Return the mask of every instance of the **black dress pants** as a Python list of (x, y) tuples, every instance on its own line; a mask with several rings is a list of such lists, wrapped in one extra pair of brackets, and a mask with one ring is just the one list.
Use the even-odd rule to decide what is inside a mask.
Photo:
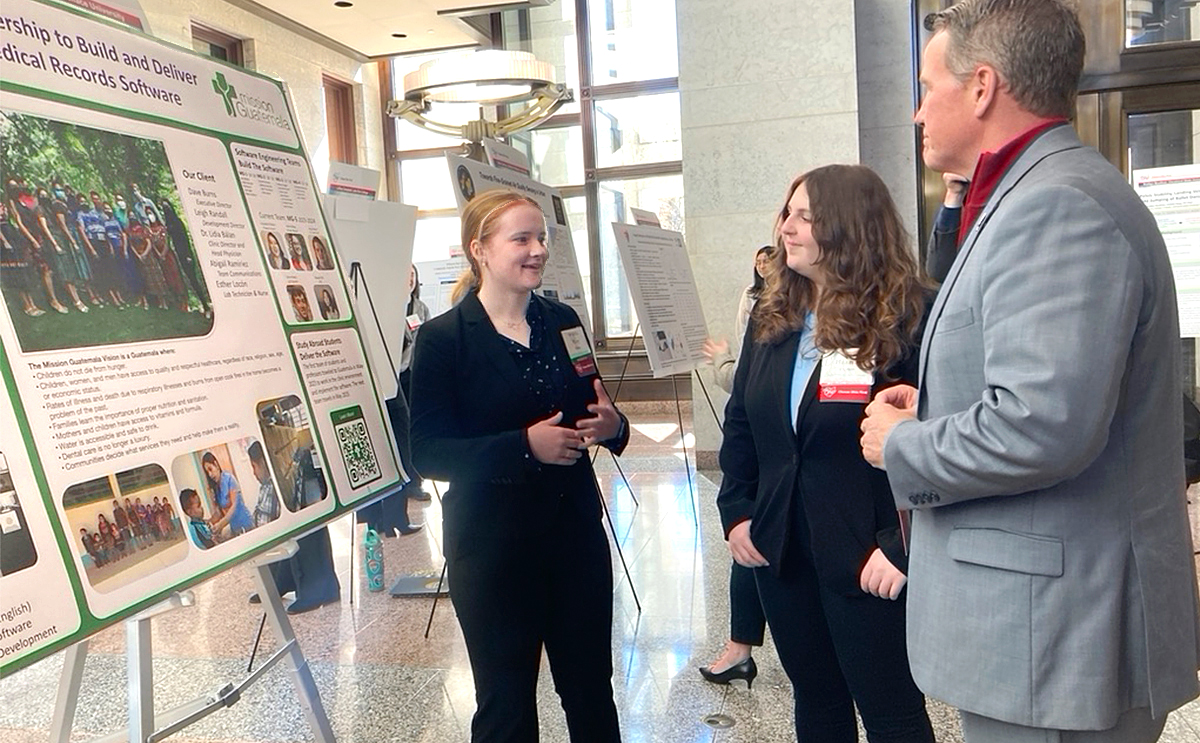
[(544, 646), (556, 689), (563, 707), (572, 743), (613, 743), (621, 740), (613, 697), (611, 633), (613, 581), (608, 543), (601, 522), (560, 499), (550, 528), (538, 534), (507, 535), (447, 551), (451, 598), (465, 639), (475, 683), (477, 710), (472, 721), (472, 743), (532, 743), (538, 740), (536, 685)]
[(895, 602), (865, 594), (849, 596), (823, 588), (805, 549), (792, 546), (777, 577), (767, 568), (754, 569), (763, 608), (782, 664), (794, 688), (796, 738), (803, 743), (853, 743), (858, 740), (854, 709), (856, 703), (870, 743), (931, 743), (935, 740), (922, 695), (912, 679), (906, 651), (904, 593)]
[(763, 612), (753, 569), (732, 562), (730, 578), (730, 612), (731, 626), (730, 639), (734, 642), (757, 647), (763, 644), (766, 620)]
[(278, 592), (282, 595), (290, 591), (295, 591), (297, 601), (305, 603), (324, 603), (337, 599), (340, 595), (340, 583), (336, 574), (329, 531), (326, 526), (297, 540), (298, 552), (287, 560), (271, 564), (271, 570)]

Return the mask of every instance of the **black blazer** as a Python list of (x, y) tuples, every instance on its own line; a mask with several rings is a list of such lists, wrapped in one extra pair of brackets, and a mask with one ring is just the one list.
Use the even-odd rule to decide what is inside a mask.
[[(541, 465), (530, 453), (525, 429), (542, 417), (532, 395), (506, 345), (494, 327), (473, 291), (456, 307), (424, 324), (416, 340), (412, 368), (411, 432), (414, 466), (425, 477), (451, 483), (443, 500), (446, 552), (460, 555), (497, 540), (535, 537), (552, 523), (558, 508), (566, 507), (588, 518), (600, 519), (599, 493), (587, 452), (572, 466)], [(531, 301), (538, 302), (545, 322), (544, 342), (556, 349), (568, 380), (562, 406), (564, 427), (591, 415), (585, 408), (596, 401), (593, 383), (598, 374), (580, 377), (569, 362), (561, 331), (581, 325), (578, 315), (567, 305), (533, 294)], [(603, 444), (619, 455), (628, 441), (629, 427), (624, 415), (621, 436)]]
[[(819, 361), (801, 398), (798, 432), (793, 432), (790, 393), (799, 332), (771, 345), (753, 341), (754, 320), (747, 329), (725, 415), (723, 443), (719, 454), (723, 478), (717, 501), (726, 535), (737, 523), (752, 518), (751, 539), (777, 576), (789, 549), (807, 548), (822, 584), (846, 595), (863, 595), (858, 583), (862, 566), (877, 545), (902, 572), (907, 572), (907, 560), (899, 533), (898, 517), (886, 473), (871, 466), (861, 457), (860, 430), (866, 403), (816, 401), (822, 365)], [(919, 352), (916, 346), (884, 376), (876, 373), (870, 397), (882, 389), (900, 382), (917, 385)]]

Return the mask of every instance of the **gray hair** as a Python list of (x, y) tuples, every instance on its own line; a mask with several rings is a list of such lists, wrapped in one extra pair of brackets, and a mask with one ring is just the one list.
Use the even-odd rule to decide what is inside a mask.
[(933, 32), (945, 31), (948, 36), (945, 61), (949, 71), (964, 80), (982, 63), (996, 69), (1004, 86), (1023, 110), (1044, 117), (1072, 117), (1085, 53), (1085, 39), (1074, 0), (962, 0), (954, 5), (925, 17), (925, 27)]

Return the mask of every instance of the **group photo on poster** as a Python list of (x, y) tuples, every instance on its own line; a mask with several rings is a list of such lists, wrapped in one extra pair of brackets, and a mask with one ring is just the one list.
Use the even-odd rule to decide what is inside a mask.
[(107, 592), (182, 560), (188, 553), (178, 512), (173, 504), (166, 472), (158, 464), (150, 464), (72, 485), (63, 494), (62, 501), (75, 548), (89, 583), (98, 591)]
[(22, 350), (29, 352), (205, 335), (212, 327), (211, 303), (187, 225), (181, 214), (178, 191), (163, 142), (10, 111), (0, 111), (0, 180), (3, 184), (3, 202), (0, 206), (0, 289)]

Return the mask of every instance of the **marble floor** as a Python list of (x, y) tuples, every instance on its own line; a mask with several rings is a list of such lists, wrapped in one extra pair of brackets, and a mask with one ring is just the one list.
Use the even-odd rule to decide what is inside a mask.
[[(695, 669), (718, 653), (728, 633), (727, 596), (728, 556), (714, 506), (716, 474), (692, 472), (689, 487), (675, 410), (645, 404), (624, 406), (634, 422), (631, 444), (620, 462), (629, 486), (606, 453), (598, 457), (597, 470), (636, 599), (614, 550), (617, 580), (613, 644), (615, 693), (625, 742), (715, 743), (792, 741), (790, 687), (769, 643), (756, 653), (760, 674), (751, 691), (744, 686), (718, 687), (704, 682)], [(423, 637), (432, 600), (369, 593), (352, 549), (353, 528), (348, 518), (332, 524), (335, 557), (343, 587), (343, 601), (292, 619), (338, 741), (352, 743), (467, 741), (474, 700), (465, 649), (449, 601), (438, 602), (428, 640)], [(155, 702), (161, 710), (204, 695), (243, 678), (263, 613), (246, 599), (254, 587), (250, 569), (238, 567), (195, 588), (196, 604), (153, 620)], [(168, 739), (179, 743), (206, 742), (241, 743), (308, 741), (313, 739), (286, 672), (277, 666), (233, 704)], [(119, 624), (92, 637), (71, 741), (87, 741), (120, 727), (127, 714), (124, 632)], [(61, 653), (0, 681), (0, 742), (15, 743), (47, 742), (62, 659)], [(439, 506), (436, 499), (428, 506), (413, 505), (430, 527), (418, 534), (384, 541), (387, 579), (414, 572), (436, 576), (441, 567)], [(542, 741), (566, 741), (565, 723), (547, 671), (539, 684)], [(1200, 703), (1170, 715), (1162, 742), (1200, 743)], [(962, 741), (954, 711), (932, 700), (928, 705), (941, 743)], [(732, 719), (732, 727), (717, 729), (704, 722), (715, 713)], [(259, 663), (275, 644), (268, 628), (258, 652)]]

